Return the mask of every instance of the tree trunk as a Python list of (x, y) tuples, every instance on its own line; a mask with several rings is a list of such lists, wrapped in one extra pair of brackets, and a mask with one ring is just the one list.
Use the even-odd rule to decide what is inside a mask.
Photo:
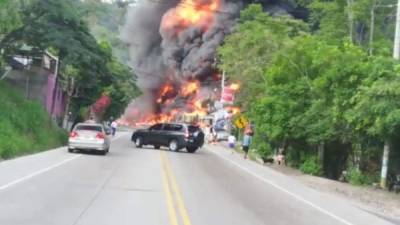
[(75, 83), (74, 78), (70, 78), (72, 79), (68, 79), (67, 88), (67, 96), (65, 104), (65, 108), (64, 112), (63, 123), (62, 127), (65, 129), (68, 129), (68, 125), (70, 114), (69, 109), (70, 111), (70, 105), (71, 99), (74, 93), (75, 87)]
[(348, 15), (349, 31), (349, 37), (351, 42), (353, 43), (354, 24), (353, 6), (353, 0), (347, 0), (348, 10)]
[(360, 171), (360, 167), (362, 151), (361, 148), (362, 148), (361, 143), (360, 145), (359, 143), (355, 145), (353, 157), (354, 157), (353, 160), (353, 165), (351, 166), (354, 166), (357, 171)]
[(385, 140), (384, 145), (383, 155), (382, 160), (381, 177), (381, 181), (380, 184), (381, 188), (386, 189), (387, 187), (387, 182), (388, 168), (390, 149), (390, 144), (389, 140)]
[(376, 4), (376, 0), (374, 0), (373, 3), (371, 10), (370, 26), (369, 43), (369, 55), (372, 56), (373, 54), (373, 44), (374, 38), (375, 20), (375, 14)]
[(70, 101), (71, 97), (68, 93), (67, 96), (65, 104), (65, 109), (64, 114), (63, 123), (62, 127), (67, 130), (68, 128), (68, 124), (70, 115), (69, 111), (70, 105)]
[(325, 150), (325, 144), (322, 140), (318, 146), (318, 158), (319, 162), (323, 169), (324, 164)]

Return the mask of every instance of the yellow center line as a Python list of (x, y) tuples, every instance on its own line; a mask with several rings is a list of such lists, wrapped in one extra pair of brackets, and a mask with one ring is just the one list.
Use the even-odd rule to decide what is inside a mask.
[[(177, 184), (176, 179), (172, 172), (170, 163), (165, 153), (161, 151), (161, 160), (163, 164), (164, 171), (167, 179), (167, 184), (171, 184), (172, 190), (175, 195), (180, 215), (182, 217), (182, 221), (184, 225), (192, 225), (190, 218), (186, 209), (182, 195), (178, 185)], [(168, 190), (171, 191), (170, 187), (168, 187)], [(173, 207), (173, 202), (172, 205)]]
[(165, 163), (163, 157), (161, 157), (162, 165), (163, 163), (162, 172), (163, 184), (164, 190), (166, 194), (167, 207), (168, 211), (169, 219), (171, 225), (178, 225), (177, 215), (176, 214), (173, 201), (173, 197), (171, 192), (170, 187), (168, 180), (167, 173), (166, 175)]

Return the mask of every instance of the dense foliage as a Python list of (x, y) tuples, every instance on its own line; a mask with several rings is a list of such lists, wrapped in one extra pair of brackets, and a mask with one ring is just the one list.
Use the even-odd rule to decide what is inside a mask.
[(303, 21), (295, 20), (286, 16), (270, 16), (263, 12), (261, 6), (251, 5), (241, 13), (241, 18), (233, 33), (218, 50), (221, 61), (220, 68), (226, 71), (230, 79), (241, 82), (243, 89), (238, 101), (248, 116), (256, 125), (256, 135), (253, 147), (257, 149), (269, 149), (270, 145), (274, 150), (257, 150), (264, 157), (278, 151), (285, 153), (288, 164), (299, 168), (304, 172), (338, 179), (343, 170), (349, 170), (354, 183), (359, 184), (377, 181), (383, 145), (390, 145), (392, 153), (391, 171), (399, 172), (396, 143), (399, 136), (400, 106), (398, 101), (400, 92), (400, 74), (398, 62), (391, 58), (394, 18), (386, 16), (394, 9), (380, 6), (394, 1), (372, 1), (367, 0), (353, 1), (334, 1), (314, 0), (301, 2), (310, 12), (310, 16)]
[[(0, 32), (0, 47), (3, 51), (5, 56), (9, 56), (20, 50), (21, 46), (28, 45), (39, 51), (48, 50), (60, 58), (60, 80), (67, 94), (67, 106), (66, 113), (70, 111), (77, 112), (82, 108), (88, 107), (104, 94), (110, 95), (112, 102), (105, 113), (110, 116), (118, 117), (124, 110), (129, 101), (139, 93), (135, 83), (135, 76), (130, 69), (115, 57), (109, 43), (110, 39), (96, 39), (91, 32), (88, 22), (94, 13), (84, 9), (92, 8), (97, 9), (95, 5), (114, 7), (109, 4), (95, 1), (34, 0), (24, 1), (24, 6), (10, 2), (2, 3), (13, 7), (21, 22), (0, 21), (0, 31), (4, 31), (2, 36)], [(95, 13), (102, 13), (96, 10)]]

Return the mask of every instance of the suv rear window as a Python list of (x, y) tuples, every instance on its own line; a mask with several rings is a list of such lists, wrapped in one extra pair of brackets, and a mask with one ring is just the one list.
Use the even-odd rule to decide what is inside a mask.
[(161, 130), (163, 125), (161, 124), (157, 124), (152, 126), (148, 129), (153, 130)]
[(183, 126), (178, 124), (165, 124), (164, 129), (164, 130), (171, 131), (181, 131), (183, 128)]
[(77, 126), (75, 130), (80, 131), (93, 131), (102, 132), (102, 127), (98, 126), (84, 125), (80, 125), (78, 126)]
[(187, 127), (189, 128), (188, 129), (190, 133), (192, 133), (196, 132), (200, 130), (200, 128), (196, 126), (191, 125)]

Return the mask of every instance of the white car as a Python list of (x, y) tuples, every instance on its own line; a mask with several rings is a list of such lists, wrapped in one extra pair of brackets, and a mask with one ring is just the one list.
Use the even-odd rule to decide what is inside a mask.
[(75, 150), (92, 150), (99, 151), (104, 155), (108, 153), (110, 148), (111, 140), (109, 136), (110, 135), (109, 131), (105, 129), (105, 128), (102, 124), (90, 123), (78, 123), (74, 128), (70, 134), (68, 144), (68, 152), (72, 152)]

